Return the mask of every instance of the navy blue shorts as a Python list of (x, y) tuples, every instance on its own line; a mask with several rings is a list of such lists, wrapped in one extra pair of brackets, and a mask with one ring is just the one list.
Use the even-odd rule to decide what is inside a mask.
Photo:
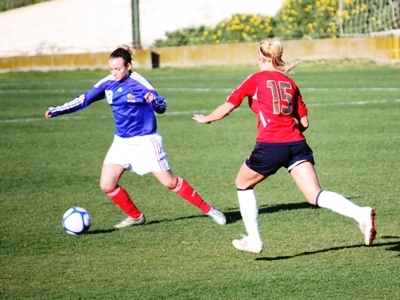
[(259, 143), (258, 141), (253, 151), (246, 161), (247, 166), (254, 171), (262, 175), (266, 176), (274, 174), (282, 167), (285, 167), (290, 172), (293, 167), (305, 161), (315, 164), (312, 150), (304, 140), (299, 142), (276, 144)]

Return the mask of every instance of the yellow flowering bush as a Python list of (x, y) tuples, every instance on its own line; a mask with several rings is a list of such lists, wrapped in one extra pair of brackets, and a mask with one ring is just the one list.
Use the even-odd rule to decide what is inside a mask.
[(278, 13), (276, 17), (276, 27), (274, 30), (275, 36), (285, 39), (301, 38), (308, 37), (335, 37), (338, 32), (335, 18), (338, 7), (338, 0), (286, 0), (282, 8)]
[(236, 14), (220, 22), (214, 27), (203, 26), (188, 28), (166, 33), (167, 40), (157, 40), (154, 45), (158, 47), (169, 46), (247, 42), (259, 41), (268, 37), (276, 37), (282, 39), (317, 38), (334, 38), (347, 35), (368, 33), (396, 29), (400, 27), (398, 0), (341, 0), (341, 5), (339, 10), (339, 0), (286, 0), (281, 10), (273, 17), (267, 17), (260, 15)]
[(217, 38), (220, 42), (228, 43), (231, 42), (246, 42), (259, 41), (264, 38), (273, 36), (274, 19), (270, 17), (266, 17), (259, 15), (236, 14), (227, 19), (226, 19), (217, 24), (216, 28), (210, 29), (214, 32), (216, 32)]
[(236, 14), (228, 18), (221, 21), (214, 27), (201, 26), (197, 27), (186, 28), (166, 33), (167, 39), (165, 40), (155, 40), (155, 47), (188, 45), (207, 44), (216, 44), (223, 43), (244, 42), (259, 41), (264, 38), (269, 37), (273, 37), (273, 29), (275, 26), (275, 22), (273, 18), (259, 15)]

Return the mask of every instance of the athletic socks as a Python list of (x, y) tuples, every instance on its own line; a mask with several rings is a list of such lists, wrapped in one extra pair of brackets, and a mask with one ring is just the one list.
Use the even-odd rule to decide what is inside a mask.
[(335, 212), (340, 214), (354, 219), (358, 222), (360, 222), (361, 215), (362, 211), (361, 208), (350, 201), (343, 196), (337, 193), (323, 190), (318, 194), (316, 201), (317, 206), (329, 209)]
[(204, 201), (196, 191), (183, 179), (179, 177), (177, 177), (177, 182), (175, 187), (170, 189), (182, 198), (184, 199), (193, 205), (197, 207), (205, 214), (206, 214), (210, 211), (211, 207), (211, 205), (205, 202)]
[(140, 217), (142, 213), (141, 212), (135, 205), (130, 198), (128, 194), (122, 187), (118, 186), (112, 191), (107, 193), (106, 193), (114, 203), (122, 209), (126, 214), (132, 218), (136, 219)]
[(248, 234), (248, 238), (251, 240), (261, 241), (258, 225), (258, 204), (253, 189), (246, 190), (237, 190), (237, 194), (239, 202), (241, 216)]
[[(203, 201), (199, 194), (184, 180), (178, 177), (176, 186), (173, 188), (171, 190), (187, 201), (193, 205), (197, 207), (206, 215), (211, 209), (211, 205)], [(129, 216), (136, 219), (140, 217), (142, 213), (131, 200), (128, 194), (121, 186), (117, 186), (113, 191), (106, 193), (114, 203), (118, 206)]]

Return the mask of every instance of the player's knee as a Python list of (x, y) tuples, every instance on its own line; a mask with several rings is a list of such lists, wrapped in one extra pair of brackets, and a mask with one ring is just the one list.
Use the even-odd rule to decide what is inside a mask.
[(161, 174), (154, 174), (160, 183), (165, 187), (169, 189), (175, 189), (177, 186), (179, 182), (178, 177), (176, 176), (171, 172), (165, 172)]
[(113, 191), (114, 189), (115, 191), (116, 186), (115, 184), (104, 182), (100, 182), (100, 187), (104, 193), (108, 193)]
[(174, 176), (175, 177), (167, 178), (169, 179), (162, 182), (161, 183), (166, 187), (171, 190), (176, 188), (178, 184), (178, 178)]
[(161, 180), (161, 184), (165, 187), (169, 189), (174, 189), (175, 187), (175, 186), (172, 182), (162, 181)]
[(251, 187), (250, 186), (248, 183), (241, 180), (237, 178), (236, 177), (235, 184), (236, 188), (240, 190), (245, 190)]

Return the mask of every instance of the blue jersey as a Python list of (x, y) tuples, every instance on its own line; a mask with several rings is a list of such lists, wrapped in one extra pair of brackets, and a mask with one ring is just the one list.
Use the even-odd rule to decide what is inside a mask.
[[(139, 74), (135, 72), (131, 72), (130, 76), (122, 82), (116, 81), (112, 75), (107, 76), (95, 84), (93, 88), (85, 93), (80, 95), (73, 100), (60, 106), (52, 107), (48, 109), (53, 117), (78, 111), (99, 100), (106, 99), (110, 105), (113, 113), (115, 126), (115, 135), (123, 138), (157, 133), (157, 125), (154, 111), (160, 114), (165, 112), (167, 106), (167, 102), (164, 97), (159, 96), (154, 88), (149, 81)], [(154, 95), (154, 100), (151, 102), (146, 101), (145, 96), (149, 92)]]

